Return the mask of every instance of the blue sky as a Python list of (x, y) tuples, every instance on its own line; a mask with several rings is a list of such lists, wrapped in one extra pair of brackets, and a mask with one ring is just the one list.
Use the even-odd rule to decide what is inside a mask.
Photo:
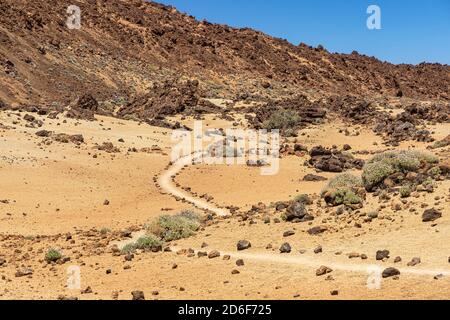
[[(302, 42), (315, 46), (321, 44), (332, 52), (349, 53), (354, 50), (393, 63), (407, 63), (436, 62), (450, 64), (450, 0), (426, 0), (420, 1), (406, 0), (241, 0), (157, 0), (157, 2), (173, 5), (181, 11), (190, 14), (200, 20), (205, 19), (211, 22), (227, 24), (236, 27), (250, 27), (280, 38), (284, 38), (295, 44)], [(378, 5), (381, 9), (382, 30), (369, 30), (365, 24), (369, 16), (366, 12), (368, 5)]]

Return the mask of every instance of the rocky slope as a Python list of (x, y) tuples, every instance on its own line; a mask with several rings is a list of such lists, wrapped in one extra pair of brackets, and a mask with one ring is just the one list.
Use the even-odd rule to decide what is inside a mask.
[[(313, 48), (303, 44), (297, 46), (250, 29), (235, 29), (227, 26), (201, 22), (172, 8), (151, 2), (113, 0), (56, 0), (40, 1), (18, 0), (3, 0), (0, 4), (0, 99), (6, 104), (39, 104), (55, 107), (65, 106), (76, 98), (89, 93), (101, 101), (108, 101), (113, 106), (121, 106), (135, 94), (143, 93), (152, 88), (155, 82), (172, 79), (180, 76), (198, 80), (207, 97), (262, 97), (271, 98), (301, 93), (352, 94), (363, 96), (386, 95), (449, 101), (450, 97), (450, 66), (437, 64), (403, 65), (393, 65), (356, 53), (348, 54), (331, 54), (323, 48)], [(69, 5), (78, 5), (81, 9), (82, 26), (80, 30), (69, 30), (66, 25), (67, 15), (66, 10)]]

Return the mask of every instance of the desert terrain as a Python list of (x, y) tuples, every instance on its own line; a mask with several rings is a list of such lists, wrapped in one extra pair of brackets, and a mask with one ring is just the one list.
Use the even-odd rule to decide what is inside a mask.
[[(243, 300), (384, 299), (450, 299), (450, 67), (445, 65), (396, 66), (354, 53), (350, 55), (333, 54), (304, 45), (296, 47), (252, 30), (237, 30), (194, 20), (170, 7), (138, 1), (100, 1), (88, 8), (88, 1), (75, 1), (88, 12), (86, 28), (71, 36), (61, 25), (65, 10), (48, 11), (48, 7), (65, 8), (67, 1), (28, 2), (6, 0), (0, 4), (0, 63), (0, 150), (0, 299), (158, 300), (233, 299)], [(261, 175), (265, 163), (219, 164), (192, 163), (193, 153), (175, 161), (171, 156), (176, 143), (171, 135), (182, 128), (189, 134), (198, 120), (205, 129), (221, 133), (227, 129), (280, 129), (279, 170), (275, 175)], [(148, 28), (155, 16), (166, 21), (157, 28)], [(225, 41), (232, 35), (243, 40), (238, 44)], [(73, 266), (80, 272), (73, 286)], [(106, 26), (105, 18), (119, 23)], [(18, 25), (10, 23), (14, 17), (20, 17)], [(184, 44), (186, 33), (193, 37)]]

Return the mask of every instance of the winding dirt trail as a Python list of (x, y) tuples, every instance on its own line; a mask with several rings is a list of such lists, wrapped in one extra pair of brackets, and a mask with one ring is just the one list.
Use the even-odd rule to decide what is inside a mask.
[(172, 164), (169, 169), (162, 174), (159, 179), (159, 184), (164, 191), (173, 196), (183, 199), (188, 202), (200, 209), (212, 212), (222, 217), (229, 216), (232, 214), (228, 210), (220, 208), (202, 199), (194, 197), (190, 195), (184, 191), (178, 188), (173, 184), (172, 177), (179, 173), (185, 166), (190, 165), (195, 161), (198, 157), (203, 155), (203, 153), (195, 153), (179, 159)]
[[(225, 252), (218, 250), (224, 255), (228, 255), (234, 258), (244, 259), (254, 261), (258, 261), (264, 263), (276, 263), (294, 265), (300, 265), (304, 267), (313, 269), (322, 266), (326, 266), (334, 270), (357, 273), (362, 273), (370, 275), (381, 275), (386, 266), (374, 264), (359, 264), (339, 263), (317, 259), (313, 259), (306, 256), (287, 256), (261, 253)], [(182, 170), (186, 166), (192, 165), (193, 161), (204, 153), (193, 153), (174, 162), (159, 178), (159, 184), (164, 191), (173, 196), (183, 199), (200, 209), (213, 212), (219, 216), (230, 216), (231, 214), (228, 210), (220, 208), (202, 199), (194, 197), (176, 187), (173, 183), (172, 178)], [(421, 276), (435, 276), (439, 275), (446, 276), (450, 276), (450, 270), (446, 269), (398, 268), (402, 275)], [(181, 248), (170, 248), (176, 252)]]

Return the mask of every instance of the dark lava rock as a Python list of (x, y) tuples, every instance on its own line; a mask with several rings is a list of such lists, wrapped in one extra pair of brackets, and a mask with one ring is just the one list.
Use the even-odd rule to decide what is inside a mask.
[(417, 257), (415, 258), (413, 258), (407, 265), (407, 266), (412, 267), (413, 267), (421, 263), (421, 259)]
[(145, 300), (144, 292), (142, 291), (134, 291), (130, 294), (132, 294), (132, 300), (138, 301), (142, 301)]
[(295, 235), (295, 232), (291, 230), (287, 231), (283, 233), (283, 237), (289, 237)]
[(307, 231), (309, 233), (307, 234), (314, 235), (318, 235), (323, 233), (327, 231), (328, 229), (325, 227), (321, 226), (317, 226), (312, 228)]
[(310, 159), (308, 164), (319, 170), (326, 172), (340, 173), (347, 170), (356, 168), (361, 170), (365, 163), (364, 160), (356, 159), (349, 154), (335, 149), (328, 149), (321, 146), (318, 146), (313, 148), (310, 152), (311, 159)]
[(286, 221), (290, 222), (296, 219), (303, 219), (308, 213), (307, 209), (303, 203), (295, 202), (288, 207), (285, 214), (286, 217)]
[(48, 137), (52, 135), (52, 132), (50, 131), (45, 130), (41, 130), (35, 133), (37, 135), (35, 136), (42, 137)]
[(384, 278), (388, 278), (400, 275), (400, 271), (398, 269), (394, 268), (390, 267), (392, 268), (388, 268), (383, 271), (382, 276)]
[(288, 243), (284, 243), (280, 248), (280, 253), (290, 253), (292, 250), (291, 245)]
[(389, 258), (390, 254), (390, 251), (386, 250), (379, 250), (381, 251), (377, 251), (376, 256), (376, 260), (379, 261), (383, 260), (387, 258)]
[(89, 92), (80, 97), (67, 113), (67, 117), (70, 118), (76, 119), (93, 121), (95, 119), (94, 115), (99, 112), (99, 105), (96, 99)]
[(442, 217), (442, 213), (433, 208), (434, 209), (429, 209), (424, 212), (422, 217), (422, 221), (425, 222), (432, 222), (437, 220)]
[(157, 120), (162, 120), (164, 117), (179, 114), (193, 115), (217, 111), (217, 107), (200, 99), (200, 91), (199, 82), (195, 80), (180, 81), (176, 79), (168, 80), (162, 83), (155, 83), (152, 89), (146, 94), (138, 96), (127, 105), (121, 108), (118, 113), (119, 117), (132, 116), (144, 120), (150, 119)]
[(241, 251), (251, 248), (251, 243), (249, 241), (245, 240), (242, 240), (237, 243), (237, 250), (240, 251)]
[(325, 266), (321, 266), (320, 268), (316, 270), (316, 276), (322, 276), (332, 272), (333, 270), (330, 268)]
[(208, 258), (211, 259), (217, 258), (220, 257), (220, 252), (216, 250), (215, 250), (213, 251), (212, 251), (208, 254)]
[(312, 174), (307, 174), (303, 179), (303, 181), (312, 182), (324, 181), (328, 180), (327, 178), (320, 176)]
[(24, 269), (20, 269), (16, 271), (15, 276), (16, 277), (20, 277), (29, 276), (33, 274), (33, 270), (28, 268), (22, 268)]

